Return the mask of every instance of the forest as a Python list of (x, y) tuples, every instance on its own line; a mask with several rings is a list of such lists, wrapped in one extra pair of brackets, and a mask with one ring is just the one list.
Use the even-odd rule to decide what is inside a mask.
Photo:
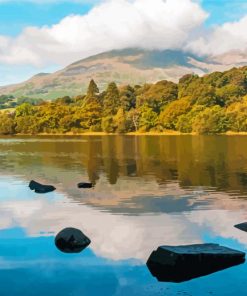
[(138, 132), (142, 133), (149, 132), (159, 132), (176, 131), (181, 133), (216, 134), (230, 132), (247, 132), (247, 66), (239, 68), (234, 68), (224, 72), (214, 72), (201, 77), (194, 74), (188, 74), (182, 77), (178, 83), (163, 80), (153, 84), (117, 86), (115, 82), (111, 82), (104, 91), (100, 91), (94, 80), (90, 80), (87, 93), (72, 97), (67, 96), (51, 101), (34, 100), (24, 101), (19, 100), (19, 104), (13, 109), (0, 111), (0, 134), (4, 135), (25, 134), (37, 134), (44, 133), (52, 134), (71, 133), (76, 134), (88, 132), (123, 133)]

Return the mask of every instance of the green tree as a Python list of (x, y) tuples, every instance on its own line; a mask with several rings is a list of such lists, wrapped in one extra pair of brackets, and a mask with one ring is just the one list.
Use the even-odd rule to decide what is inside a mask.
[(92, 79), (89, 84), (87, 91), (87, 96), (90, 97), (94, 97), (98, 95), (99, 93), (99, 89), (97, 85), (93, 79)]
[(210, 134), (221, 133), (227, 131), (228, 127), (228, 121), (225, 112), (225, 110), (219, 106), (212, 106), (214, 107), (209, 107), (204, 110), (197, 115), (194, 119), (192, 128), (194, 133), (195, 132), (201, 134)]
[(34, 114), (34, 109), (32, 105), (28, 103), (24, 103), (22, 104), (16, 108), (16, 117), (23, 116), (29, 116)]
[(150, 131), (150, 130), (155, 128), (158, 122), (158, 114), (151, 109), (153, 108), (151, 108), (146, 105), (145, 105), (140, 109), (141, 115), (139, 121), (139, 129), (142, 131)]
[(144, 105), (144, 104), (151, 108), (157, 113), (158, 113), (168, 104), (177, 99), (178, 91), (177, 85), (175, 83), (164, 80), (160, 81), (155, 84), (145, 84), (142, 88), (138, 89), (137, 94), (137, 107), (140, 107)]
[(115, 115), (117, 113), (118, 109), (120, 106), (120, 100), (119, 91), (115, 82), (111, 82), (108, 86), (103, 100), (103, 113), (104, 117)]
[(187, 113), (183, 114), (180, 116), (178, 118), (176, 125), (176, 130), (177, 130), (183, 133), (191, 133), (194, 120), (198, 113), (202, 112), (206, 107), (207, 106), (200, 105), (196, 105)]
[(244, 88), (232, 84), (228, 84), (224, 86), (218, 89), (217, 89), (216, 93), (220, 100), (222, 101), (223, 105), (227, 105), (228, 106), (232, 103), (239, 101), (241, 101), (242, 97), (245, 95), (245, 91)]
[(134, 88), (133, 88), (129, 85), (122, 87), (122, 89), (120, 91), (120, 104), (124, 111), (129, 111), (131, 109), (136, 107), (136, 97)]
[(57, 104), (68, 105), (72, 103), (73, 103), (73, 101), (71, 97), (69, 96), (64, 96), (66, 97), (59, 98), (55, 100), (56, 105)]

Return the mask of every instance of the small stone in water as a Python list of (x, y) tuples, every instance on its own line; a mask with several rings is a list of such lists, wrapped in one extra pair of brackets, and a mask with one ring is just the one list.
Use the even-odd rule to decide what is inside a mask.
[(51, 192), (57, 189), (53, 186), (51, 185), (44, 185), (32, 180), (31, 180), (29, 184), (29, 188), (32, 190), (33, 190), (37, 193), (46, 193)]
[(84, 188), (84, 189), (88, 188), (92, 188), (93, 186), (93, 184), (92, 183), (88, 183), (82, 182), (83, 183), (78, 183), (77, 187), (78, 185), (78, 188)]
[(83, 232), (78, 229), (74, 228), (66, 228), (64, 229), (58, 233), (55, 239), (55, 244), (57, 248), (61, 251), (65, 253), (79, 253), (85, 249), (91, 242), (91, 241)]

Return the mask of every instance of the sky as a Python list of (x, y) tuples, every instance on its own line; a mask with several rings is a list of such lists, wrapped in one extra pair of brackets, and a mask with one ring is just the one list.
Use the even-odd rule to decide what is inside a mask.
[(247, 36), (245, 32), (247, 28), (247, 0), (148, 0), (25, 0), (21, 1), (13, 0), (0, 0), (0, 85), (4, 85), (23, 81), (31, 76), (40, 72), (52, 72), (80, 59), (109, 50), (131, 47), (137, 47), (149, 49), (176, 49), (189, 51), (200, 56), (207, 55), (220, 55), (234, 50), (245, 51), (247, 47)]

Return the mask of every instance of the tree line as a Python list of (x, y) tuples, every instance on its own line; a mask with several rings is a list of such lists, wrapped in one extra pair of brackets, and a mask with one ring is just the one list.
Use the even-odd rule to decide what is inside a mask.
[(169, 130), (185, 133), (212, 134), (223, 133), (228, 131), (239, 132), (247, 132), (247, 67), (242, 67), (223, 72), (216, 72), (200, 77), (194, 74), (188, 74), (182, 77), (178, 83), (163, 80), (153, 84), (149, 83), (134, 86), (128, 85), (118, 87), (115, 82), (111, 82), (105, 90), (101, 92), (94, 80), (90, 81), (86, 94), (73, 97), (68, 96), (51, 101), (40, 101), (34, 105), (27, 101), (16, 107), (14, 111), (0, 112), (0, 134), (8, 135), (22, 133), (27, 134), (50, 133), (82, 133), (87, 131), (113, 133), (142, 132), (156, 131), (161, 132)]

